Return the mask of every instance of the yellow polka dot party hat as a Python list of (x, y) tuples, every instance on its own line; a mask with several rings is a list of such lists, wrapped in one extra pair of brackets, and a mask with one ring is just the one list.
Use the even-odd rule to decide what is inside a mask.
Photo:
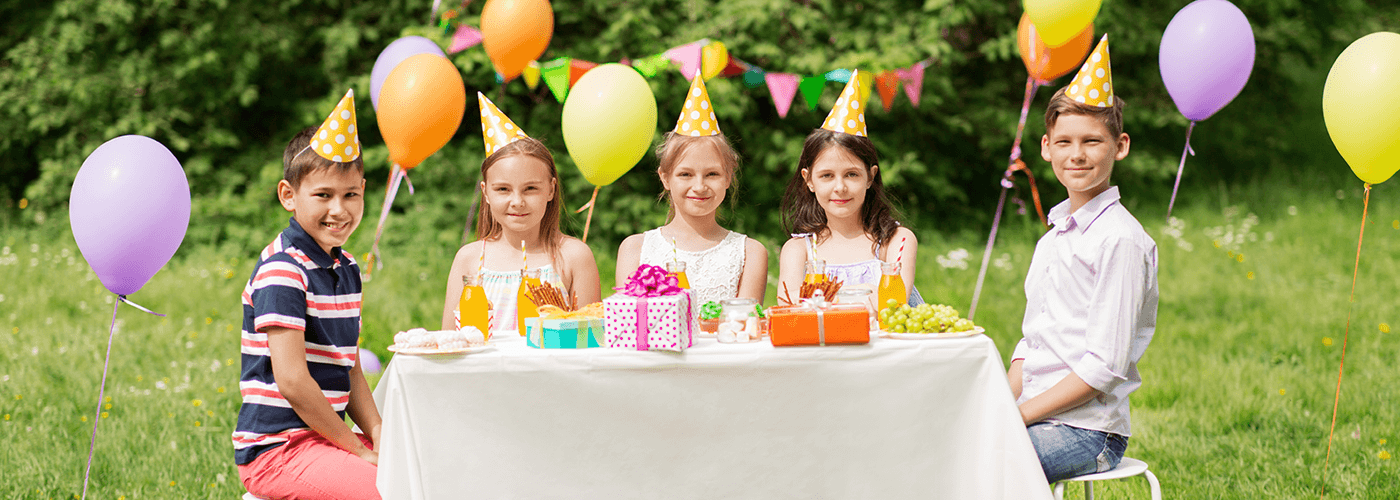
[(489, 156), (499, 149), (517, 140), (529, 137), (526, 133), (515, 124), (502, 112), (482, 93), (478, 91), (478, 98), (481, 115), (482, 130), (486, 155)]
[(859, 70), (853, 70), (849, 80), (826, 119), (822, 127), (824, 129), (859, 136), (867, 136), (864, 114), (864, 103), (860, 97), (864, 95), (861, 89), (862, 85)]
[(697, 74), (693, 81), (684, 103), (684, 106), (673, 133), (694, 137), (718, 135), (720, 132), (707, 90), (701, 75)]
[(353, 89), (350, 89), (319, 128), (313, 137), (309, 147), (317, 154), (325, 159), (337, 162), (347, 162), (355, 160), (360, 154), (360, 146), (354, 102)]
[(1080, 103), (1100, 107), (1110, 107), (1114, 105), (1108, 42), (1106, 33), (1065, 91), (1066, 96)]

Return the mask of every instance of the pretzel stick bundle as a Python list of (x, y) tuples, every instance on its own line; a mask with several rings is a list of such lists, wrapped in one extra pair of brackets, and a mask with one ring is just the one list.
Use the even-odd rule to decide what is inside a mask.
[(829, 277), (821, 283), (813, 283), (803, 282), (799, 291), (799, 298), (804, 299), (811, 298), (817, 290), (821, 290), (824, 297), (831, 301), (844, 283)]
[(549, 283), (543, 283), (540, 285), (535, 285), (527, 283), (527, 295), (534, 301), (537, 306), (551, 305), (565, 311), (572, 311), (576, 309), (577, 303), (577, 295), (571, 294), (569, 299), (566, 299), (562, 291), (558, 288)]

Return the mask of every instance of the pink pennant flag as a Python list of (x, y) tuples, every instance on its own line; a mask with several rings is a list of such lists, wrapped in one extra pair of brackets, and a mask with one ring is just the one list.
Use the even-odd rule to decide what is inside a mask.
[(687, 80), (692, 80), (699, 71), (702, 63), (703, 48), (708, 42), (708, 40), (702, 40), (670, 49), (665, 53), (666, 57), (680, 65), (680, 71)]
[(918, 107), (920, 100), (922, 85), (926, 67), (924, 62), (919, 62), (909, 68), (895, 70), (896, 75), (903, 84), (906, 95), (914, 106)]
[(458, 27), (455, 33), (449, 51), (450, 55), (472, 47), (482, 42), (483, 38), (481, 33), (477, 28), (463, 24)]
[(771, 95), (780, 117), (785, 118), (798, 88), (799, 79), (799, 75), (783, 73), (766, 73), (764, 76)]

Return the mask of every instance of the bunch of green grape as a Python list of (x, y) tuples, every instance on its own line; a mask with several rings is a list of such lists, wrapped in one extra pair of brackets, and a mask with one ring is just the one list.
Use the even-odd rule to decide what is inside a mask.
[(900, 305), (892, 298), (879, 313), (879, 318), (887, 331), (897, 333), (939, 333), (962, 332), (972, 330), (975, 326), (972, 321), (959, 317), (959, 312), (950, 306), (938, 304), (924, 304), (917, 306)]

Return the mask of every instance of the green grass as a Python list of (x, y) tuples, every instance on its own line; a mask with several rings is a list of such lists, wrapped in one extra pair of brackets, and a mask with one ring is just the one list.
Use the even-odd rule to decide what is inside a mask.
[[(1336, 193), (1259, 184), (1183, 197), (1176, 213), (1186, 223), (1178, 238), (1170, 235), (1158, 206), (1132, 207), (1159, 245), (1161, 298), (1156, 337), (1140, 366), (1144, 385), (1132, 398), (1134, 433), (1127, 454), (1147, 461), (1161, 479), (1168, 498), (1289, 498), (1319, 494), (1361, 211), (1359, 188)], [(237, 413), (239, 293), (252, 265), (252, 255), (225, 248), (187, 248), (132, 299), (168, 316), (160, 319), (123, 306), (107, 387), (111, 406), (101, 424), (90, 495), (95, 498), (235, 498), (241, 491), (228, 438)], [(35, 225), (33, 211), (18, 213), (26, 222), (0, 222), (0, 327), (0, 433), (6, 440), (0, 451), (0, 498), (69, 498), (80, 491), (112, 303), (77, 251), (62, 214)], [(1391, 251), (1400, 241), (1400, 197), (1384, 184), (1373, 195), (1352, 316), (1344, 385), (1331, 458), (1328, 493), (1333, 498), (1389, 498), (1400, 485), (1400, 460), (1380, 458), (1400, 451), (1396, 400), (1400, 398), (1400, 370), (1396, 370), (1400, 321), (1393, 299), (1400, 295), (1400, 262)], [(461, 228), (414, 229), (412, 211), (394, 215), (389, 234), (416, 234), (385, 248), (390, 264), (365, 285), (364, 345), (382, 354), (394, 331), (438, 324), (446, 270)], [(1007, 265), (990, 267), (977, 318), (1007, 358), (1018, 337), (1024, 303), (1023, 278), (1039, 229), (1014, 215), (1002, 232), (994, 255)], [(917, 283), (926, 298), (967, 311), (980, 260), (984, 234), (924, 234)], [(1147, 498), (1145, 481), (1133, 479), (1100, 485), (1100, 498)], [(967, 269), (940, 267), (937, 257), (960, 248), (968, 250)], [(595, 247), (606, 286), (610, 286), (613, 248)], [(374, 227), (367, 223), (351, 247), (363, 252)], [(1258, 219), (1243, 233), (1242, 226), (1250, 213)], [(1382, 323), (1398, 327), (1383, 334)]]

